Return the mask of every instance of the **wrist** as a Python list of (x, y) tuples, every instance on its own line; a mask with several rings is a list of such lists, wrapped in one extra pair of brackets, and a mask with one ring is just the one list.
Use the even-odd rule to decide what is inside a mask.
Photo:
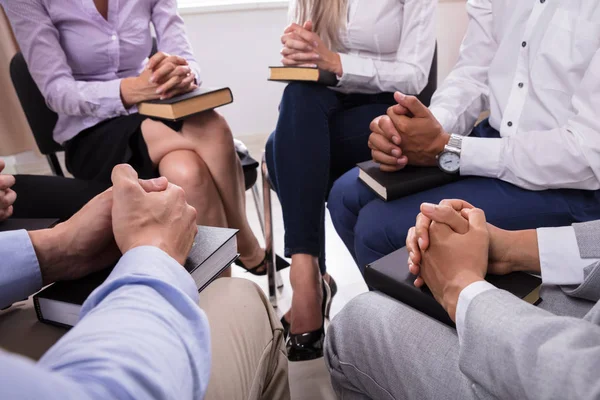
[(64, 274), (67, 269), (63, 267), (69, 263), (67, 254), (63, 250), (59, 225), (51, 229), (47, 229), (29, 232), (30, 239), (32, 243), (40, 268), (43, 285), (47, 285), (65, 278)]
[(120, 87), (121, 95), (122, 102), (125, 108), (130, 108), (135, 105), (145, 100), (141, 95), (139, 89), (139, 77), (122, 78)]
[(456, 310), (458, 303), (459, 296), (464, 289), (475, 282), (484, 281), (484, 277), (480, 276), (472, 272), (467, 273), (455, 277), (453, 281), (445, 286), (441, 304), (453, 321), (456, 321)]
[(333, 54), (333, 71), (338, 77), (342, 77), (343, 75), (343, 68), (340, 55), (336, 52), (332, 52)]
[(515, 272), (518, 271), (526, 272), (541, 273), (541, 269), (538, 244), (537, 233), (535, 229), (530, 230), (514, 231), (505, 231), (510, 238), (506, 251), (507, 257), (507, 262), (511, 265), (511, 270)]
[(451, 135), (442, 129), (440, 134), (438, 136), (436, 141), (434, 141), (434, 153), (436, 156), (443, 152), (450, 141)]

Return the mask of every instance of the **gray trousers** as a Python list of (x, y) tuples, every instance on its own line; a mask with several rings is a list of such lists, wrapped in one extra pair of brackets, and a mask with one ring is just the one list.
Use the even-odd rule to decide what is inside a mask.
[[(399, 399), (431, 400), (450, 399), (477, 399), (471, 383), (459, 368), (459, 341), (455, 330), (381, 293), (371, 292), (359, 296), (353, 300), (336, 316), (328, 330), (325, 349), (325, 358), (334, 389), (341, 400), (355, 400), (374, 399), (378, 400)], [(582, 318), (593, 305), (589, 302), (573, 300), (556, 288), (544, 288), (542, 292), (543, 301), (539, 306), (558, 315), (567, 315)]]

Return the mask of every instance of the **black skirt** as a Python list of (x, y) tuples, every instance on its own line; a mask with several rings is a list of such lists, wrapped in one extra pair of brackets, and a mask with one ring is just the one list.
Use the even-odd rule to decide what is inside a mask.
[[(142, 134), (141, 127), (142, 122), (149, 117), (138, 114), (132, 114), (106, 120), (81, 132), (65, 144), (67, 170), (76, 178), (110, 183), (112, 170), (116, 165), (124, 163), (130, 164), (137, 172), (141, 179), (150, 179), (158, 176), (158, 170), (150, 158), (147, 146)], [(183, 122), (160, 121), (174, 130), (180, 132)]]

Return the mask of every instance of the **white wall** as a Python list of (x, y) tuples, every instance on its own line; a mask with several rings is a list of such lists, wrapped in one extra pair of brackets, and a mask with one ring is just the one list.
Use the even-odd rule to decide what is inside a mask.
[[(203, 80), (206, 86), (231, 86), (235, 99), (234, 103), (220, 109), (230, 124), (236, 137), (256, 134), (269, 134), (274, 128), (278, 113), (277, 108), (284, 85), (280, 83), (267, 82), (267, 66), (279, 64), (281, 47), (279, 39), (287, 21), (287, 9), (275, 7), (271, 9), (227, 11), (203, 13), (183, 13), (189, 38), (203, 70)], [(439, 80), (445, 77), (456, 61), (458, 50), (466, 25), (465, 0), (440, 0), (438, 16)]]

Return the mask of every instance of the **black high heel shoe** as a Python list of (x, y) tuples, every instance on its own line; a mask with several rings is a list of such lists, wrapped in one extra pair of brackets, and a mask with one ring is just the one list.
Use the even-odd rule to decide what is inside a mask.
[[(323, 357), (323, 348), (325, 335), (324, 326), (324, 317), (323, 318), (321, 327), (317, 330), (301, 334), (289, 334), (286, 346), (288, 355), (288, 360), (292, 362), (296, 362), (314, 360)], [(331, 289), (327, 283), (323, 278), (322, 283), (323, 293), (322, 310), (322, 315), (324, 315), (327, 305), (331, 297)]]
[[(266, 262), (266, 254), (265, 257), (261, 263), (253, 268), (249, 268), (245, 266), (243, 262), (241, 262), (238, 258), (235, 262), (235, 264), (241, 267), (250, 273), (256, 276), (263, 276), (267, 275)], [(277, 255), (276, 256), (276, 271), (279, 271), (289, 267), (290, 265), (286, 260)], [(261, 271), (257, 271), (262, 267), (266, 267)]]
[[(330, 292), (331, 294), (327, 301), (325, 309), (324, 318), (329, 320), (330, 316), (330, 312), (332, 301), (338, 291), (337, 285), (334, 279), (330, 275), (330, 280), (328, 284), (330, 288)], [(288, 337), (291, 325), (285, 318), (285, 315), (281, 317), (280, 321), (283, 327), (284, 339)]]

